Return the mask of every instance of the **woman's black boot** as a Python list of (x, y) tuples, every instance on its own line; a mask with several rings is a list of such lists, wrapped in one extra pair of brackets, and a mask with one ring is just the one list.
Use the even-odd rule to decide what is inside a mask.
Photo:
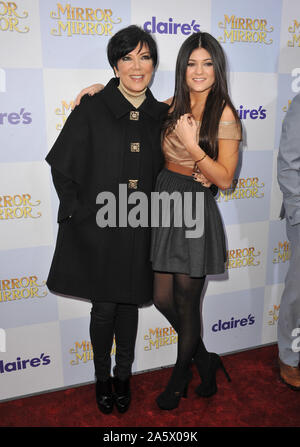
[(218, 388), (217, 389), (216, 374), (218, 369), (222, 369), (229, 383), (231, 379), (225, 368), (220, 356), (215, 353), (209, 353), (208, 361), (207, 365), (199, 365), (196, 363), (202, 382), (196, 389), (195, 392), (201, 397), (210, 397), (216, 393)]
[[(124, 380), (119, 379), (115, 374), (113, 378), (114, 396), (114, 400), (118, 410), (121, 413), (125, 413), (128, 409), (130, 405), (131, 401), (130, 380), (130, 376), (128, 376), (128, 378)], [(115, 368), (114, 371), (115, 373)]]
[(96, 398), (97, 404), (99, 409), (102, 413), (107, 414), (111, 413), (113, 409), (113, 405), (114, 401), (113, 398), (112, 387), (111, 378), (107, 379), (109, 380), (103, 381), (97, 380), (96, 385)]
[(165, 410), (172, 410), (178, 407), (181, 397), (187, 398), (188, 389), (189, 383), (192, 379), (192, 372), (189, 370), (183, 380), (174, 380), (174, 373), (172, 376), (165, 390), (157, 397), (156, 402), (160, 409)]

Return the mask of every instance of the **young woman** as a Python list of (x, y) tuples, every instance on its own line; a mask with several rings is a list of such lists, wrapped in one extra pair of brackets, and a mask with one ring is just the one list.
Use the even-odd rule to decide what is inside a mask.
[[(162, 226), (152, 229), (151, 261), (154, 272), (154, 304), (173, 326), (178, 335), (178, 346), (177, 359), (165, 391), (158, 396), (157, 403), (161, 409), (170, 410), (177, 407), (181, 397), (186, 395), (188, 383), (191, 379), (190, 365), (193, 358), (202, 381), (196, 390), (198, 396), (209, 397), (217, 391), (216, 372), (221, 367), (230, 381), (230, 379), (218, 354), (207, 352), (200, 334), (200, 299), (206, 275), (223, 273), (225, 262), (225, 240), (223, 226), (215, 200), (209, 185), (213, 184), (222, 189), (229, 188), (237, 165), (241, 132), (240, 121), (229, 97), (226, 76), (226, 60), (222, 47), (214, 37), (207, 33), (200, 32), (192, 35), (183, 43), (177, 58), (174, 97), (168, 101), (170, 108), (162, 129), (162, 147), (165, 159), (165, 167), (159, 175), (156, 184), (156, 191), (170, 193), (179, 192), (183, 200), (185, 191), (192, 193), (192, 201), (182, 205), (191, 206), (194, 216), (197, 205), (202, 211), (198, 224), (202, 231), (198, 238), (187, 237), (187, 228), (174, 226), (178, 204), (171, 202), (171, 225), (167, 227)], [(76, 104), (84, 93), (93, 94), (102, 87), (98, 83), (77, 95)]]
[[(160, 192), (165, 191), (171, 194), (178, 190), (184, 200), (184, 192), (192, 192), (193, 196), (192, 208), (195, 214), (196, 202), (202, 201), (202, 213), (197, 223), (203, 230), (199, 238), (188, 238), (185, 227), (153, 228), (151, 254), (152, 265), (154, 272), (154, 304), (170, 322), (178, 334), (178, 350), (176, 363), (166, 389), (156, 400), (161, 409), (171, 409), (177, 407), (181, 396), (185, 395), (191, 376), (189, 366), (193, 358), (202, 381), (196, 392), (201, 396), (210, 396), (217, 391), (216, 380), (216, 370), (221, 367), (226, 371), (218, 354), (207, 352), (200, 335), (200, 299), (206, 275), (224, 273), (225, 251), (225, 240), (223, 227), (216, 203), (210, 190), (201, 183), (192, 181), (199, 170), (208, 181), (222, 189), (228, 188), (231, 184), (238, 160), (238, 152), (241, 129), (237, 114), (228, 95), (226, 76), (226, 61), (221, 45), (209, 33), (198, 33), (190, 36), (183, 44), (179, 52), (176, 65), (175, 91), (168, 116), (164, 124), (162, 146), (165, 158), (165, 167), (158, 177), (156, 188)], [(172, 211), (176, 214), (176, 203)]]

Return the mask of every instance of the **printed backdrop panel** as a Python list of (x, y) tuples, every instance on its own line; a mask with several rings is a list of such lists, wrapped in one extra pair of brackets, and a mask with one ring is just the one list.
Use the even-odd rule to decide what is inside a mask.
[(89, 332), (89, 318), (78, 318), (70, 320), (64, 320), (60, 321), (61, 342), (62, 360), (64, 379), (65, 385), (69, 386), (77, 383), (92, 382), (94, 379), (93, 352)]
[(1, 1), (0, 4), (0, 63), (2, 67), (19, 68), (31, 68), (42, 67), (42, 52), (40, 35), (39, 4), (39, 0), (19, 0), (15, 2)]
[(229, 77), (233, 102), (243, 125), (243, 146), (250, 150), (273, 150), (274, 146), (274, 126), (276, 115), (277, 93), (277, 74), (271, 73), (251, 73), (231, 72)]
[(277, 179), (277, 166), (278, 150), (274, 150), (273, 155), (273, 169), (272, 182), (270, 210), (270, 220), (278, 220), (280, 216), (280, 213), (282, 205), (283, 197)]
[(44, 76), (45, 100), (47, 126), (47, 134), (48, 148), (44, 155), (44, 157), (51, 148), (58, 136), (67, 118), (71, 112), (77, 94), (86, 86), (97, 83), (101, 83), (105, 85), (114, 75), (112, 69), (106, 70), (76, 70), (54, 69), (44, 69)]
[(225, 293), (221, 295), (207, 296), (203, 304), (204, 332), (204, 341), (208, 351), (217, 351), (219, 353), (227, 353), (234, 350), (239, 350), (244, 348), (246, 343), (248, 347), (260, 345), (261, 341), (261, 335), (262, 317), (264, 302), (264, 287), (259, 288), (250, 288), (247, 290), (242, 290), (237, 292)]
[(262, 2), (254, 2), (235, 0), (212, 0), (212, 33), (220, 42), (223, 46), (230, 60), (230, 70), (240, 72), (276, 72), (278, 63), (278, 51), (280, 43), (280, 29), (282, 0), (265, 0)]
[(281, 284), (275, 284), (265, 287), (264, 307), (263, 318), (262, 332), (261, 343), (264, 344), (272, 343), (277, 341), (277, 325), (279, 314), (281, 297), (284, 289), (284, 284), (280, 283)]
[(130, 24), (130, 4), (129, 0), (109, 0), (105, 5), (102, 1), (100, 5), (97, 0), (89, 0), (88, 5), (80, 0), (72, 0), (72, 2), (58, 2), (54, 0), (40, 1), (40, 8), (41, 34), (43, 53), (43, 63), (44, 67), (51, 68), (57, 67), (66, 68), (108, 68), (109, 65), (105, 56), (106, 48), (109, 38), (120, 29)]
[(38, 324), (9, 329), (6, 332), (6, 352), (1, 353), (0, 366), (1, 388), (1, 399), (7, 399), (28, 394), (36, 393), (57, 388), (64, 386), (61, 357), (61, 343), (59, 325), (57, 321), (46, 323)]
[(53, 252), (52, 247), (36, 247), (11, 250), (4, 250), (0, 251), (0, 263), (1, 267), (0, 288), (0, 304), (1, 326), (4, 328), (11, 328), (15, 327), (54, 321), (58, 320), (58, 315), (57, 300), (56, 296), (51, 295), (46, 285), (46, 281), (49, 270), (49, 259), (51, 259)]
[(140, 309), (139, 314), (139, 324), (137, 338), (135, 360), (136, 358), (136, 371), (142, 371), (163, 366), (167, 366), (175, 363), (176, 359), (177, 345), (177, 334), (170, 324), (161, 313), (160, 314), (154, 306), (151, 306)]
[(152, 34), (158, 44), (160, 60), (159, 70), (174, 70), (177, 56), (180, 47), (184, 40), (190, 35), (195, 32), (203, 31), (210, 32), (211, 0), (187, 0), (183, 2), (177, 2), (175, 7), (173, 0), (152, 0), (152, 2), (136, 0), (131, 0), (132, 13), (131, 18), (131, 22), (139, 25), (144, 29)]
[(166, 71), (159, 70), (155, 72), (155, 74), (151, 88), (151, 90), (154, 96), (160, 101), (164, 101), (172, 97), (173, 97), (174, 91), (175, 79), (175, 75), (174, 71)]
[(269, 212), (270, 196), (272, 181), (272, 171), (273, 153), (269, 151), (262, 151), (258, 153), (245, 150), (240, 152), (240, 160), (231, 187), (225, 191), (219, 190), (216, 199), (223, 217), (225, 225), (228, 225), (241, 223), (265, 221), (269, 219)]
[(49, 245), (53, 244), (53, 233), (51, 215), (49, 172), (45, 162), (28, 162), (26, 163), (0, 163), (0, 178), (1, 198), (0, 217), (1, 233), (0, 250)]
[(268, 254), (267, 269), (266, 284), (271, 284), (284, 282), (289, 265), (290, 254), (290, 245), (286, 233), (286, 224), (285, 220), (281, 221), (274, 221), (270, 222), (269, 227), (269, 240), (268, 245), (269, 249)]
[(61, 296), (58, 295), (53, 295), (54, 297), (56, 296), (58, 305), (59, 318), (61, 321), (65, 320), (85, 317), (89, 317), (91, 309), (91, 302), (88, 300), (78, 298)]
[(283, 0), (281, 23), (281, 37), (280, 42), (279, 65), (278, 69), (280, 73), (290, 73), (295, 67), (295, 57), (299, 62), (300, 58), (300, 3), (296, 0)]
[(41, 69), (17, 69), (5, 69), (5, 92), (0, 93), (1, 104), (0, 115), (1, 148), (0, 157), (0, 162), (28, 161), (41, 160), (41, 150), (45, 147), (46, 139), (46, 129), (45, 112), (43, 88), (43, 73)]
[(226, 272), (224, 275), (220, 275), (216, 277), (210, 277), (206, 294), (221, 294), (239, 290), (263, 287), (265, 283), (266, 268), (268, 244), (269, 222), (264, 222), (246, 223), (244, 224), (227, 226), (228, 249), (227, 253)]
[(300, 57), (297, 60), (299, 68), (295, 69), (289, 74), (278, 74), (278, 86), (277, 109), (276, 125), (275, 138), (275, 148), (278, 149), (279, 148), (282, 125), (286, 113), (291, 102), (295, 95), (300, 92)]

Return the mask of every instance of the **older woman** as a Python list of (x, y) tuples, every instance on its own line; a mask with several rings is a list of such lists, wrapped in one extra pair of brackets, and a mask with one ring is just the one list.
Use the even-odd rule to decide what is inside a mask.
[[(129, 199), (132, 192), (140, 191), (149, 196), (154, 187), (156, 177), (163, 164), (163, 158), (160, 147), (160, 131), (162, 119), (168, 109), (167, 105), (156, 101), (148, 88), (157, 60), (157, 48), (153, 38), (137, 26), (129, 26), (115, 34), (110, 40), (107, 49), (108, 60), (116, 75), (102, 91), (93, 97), (85, 96), (78, 107), (71, 113), (54, 145), (46, 158), (51, 167), (54, 184), (60, 200), (58, 215), (59, 229), (55, 251), (47, 283), (49, 289), (54, 292), (88, 299), (92, 302), (90, 334), (93, 347), (96, 381), (96, 398), (100, 411), (110, 413), (115, 403), (120, 412), (126, 411), (130, 403), (130, 392), (129, 381), (133, 361), (138, 319), (138, 306), (153, 298), (153, 275), (149, 258), (150, 240), (150, 226), (134, 228), (125, 224), (106, 227), (95, 220), (99, 207), (95, 205), (100, 192), (113, 193), (116, 198), (116, 211), (121, 205), (118, 199), (119, 185), (126, 185), (126, 193)], [(110, 376), (111, 368), (110, 356), (114, 335), (116, 344), (116, 364), (112, 381)]]

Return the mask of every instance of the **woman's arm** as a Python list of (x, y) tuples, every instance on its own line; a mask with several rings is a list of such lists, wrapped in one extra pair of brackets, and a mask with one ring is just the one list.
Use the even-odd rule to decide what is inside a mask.
[(58, 213), (58, 224), (66, 220), (71, 217), (74, 210), (77, 199), (77, 185), (70, 179), (66, 177), (54, 168), (51, 168), (51, 172), (53, 181), (60, 203)]
[[(217, 160), (214, 160), (203, 151), (198, 144), (197, 139), (197, 125), (191, 114), (185, 114), (179, 119), (175, 128), (176, 133), (179, 138), (193, 158), (202, 174), (210, 181), (223, 190), (229, 188), (232, 182), (238, 161), (239, 149), (239, 140), (221, 139), (218, 140), (219, 147)], [(221, 121), (233, 121), (235, 118), (230, 108), (226, 106), (221, 117)]]

